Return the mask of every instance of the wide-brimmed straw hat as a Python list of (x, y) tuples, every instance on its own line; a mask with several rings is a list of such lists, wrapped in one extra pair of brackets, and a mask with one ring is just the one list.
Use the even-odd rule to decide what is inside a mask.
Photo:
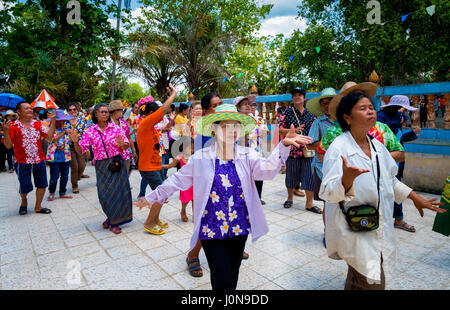
[(406, 109), (413, 112), (420, 110), (410, 105), (409, 99), (407, 96), (401, 95), (395, 95), (391, 97), (389, 103), (385, 105), (380, 106), (380, 109), (391, 106), (398, 106)]
[(353, 92), (358, 91), (363, 91), (368, 97), (373, 98), (377, 92), (378, 86), (377, 84), (370, 82), (366, 82), (358, 84), (351, 81), (344, 84), (339, 93), (339, 94), (334, 97), (331, 101), (329, 107), (329, 112), (331, 116), (336, 117), (337, 108), (342, 98), (347, 95)]
[(112, 100), (109, 105), (109, 109), (110, 113), (112, 113), (117, 110), (124, 110), (125, 108), (120, 100)]
[(236, 106), (232, 104), (222, 104), (217, 107), (215, 113), (210, 114), (203, 117), (198, 121), (195, 126), (195, 130), (201, 135), (211, 137), (212, 135), (212, 124), (216, 122), (224, 121), (228, 120), (232, 120), (240, 122), (242, 126), (241, 135), (242, 137), (252, 131), (256, 126), (256, 122), (253, 118), (246, 114), (238, 112)]
[(15, 112), (11, 110), (7, 110), (5, 114), (6, 116), (10, 116), (9, 115), (17, 117), (17, 113), (15, 113)]
[(318, 97), (311, 99), (307, 101), (306, 108), (312, 113), (317, 116), (320, 116), (324, 114), (320, 104), (320, 100), (324, 98), (332, 98), (337, 95), (336, 94), (336, 90), (333, 88), (325, 88), (320, 94)]

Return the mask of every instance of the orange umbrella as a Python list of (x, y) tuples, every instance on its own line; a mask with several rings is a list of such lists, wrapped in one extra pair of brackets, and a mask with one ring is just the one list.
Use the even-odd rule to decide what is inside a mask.
[(48, 94), (48, 92), (44, 89), (36, 99), (31, 103), (31, 107), (34, 109), (35, 108), (54, 109), (59, 109), (59, 108), (56, 104), (54, 98)]

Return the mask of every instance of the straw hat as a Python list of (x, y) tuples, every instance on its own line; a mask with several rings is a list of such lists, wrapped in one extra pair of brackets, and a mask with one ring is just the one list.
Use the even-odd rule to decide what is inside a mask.
[(117, 110), (123, 110), (124, 108), (123, 103), (119, 100), (112, 100), (109, 105), (109, 109), (110, 113), (112, 113)]
[(213, 123), (221, 121), (230, 120), (234, 120), (240, 122), (243, 127), (241, 131), (241, 137), (247, 134), (253, 130), (256, 126), (256, 122), (253, 118), (246, 114), (240, 113), (237, 110), (236, 106), (232, 104), (222, 104), (216, 108), (215, 113), (210, 114), (203, 117), (196, 123), (195, 128), (198, 133), (204, 136), (212, 137), (212, 133), (211, 128)]
[(375, 96), (378, 88), (377, 84), (370, 82), (366, 82), (358, 84), (352, 81), (351, 81), (344, 84), (339, 93), (339, 94), (334, 97), (331, 101), (329, 107), (329, 112), (331, 116), (336, 117), (337, 108), (342, 98), (347, 95), (353, 92), (358, 91), (362, 91), (367, 94), (367, 96), (371, 98)]
[(380, 109), (391, 106), (399, 106), (413, 112), (417, 111), (420, 109), (411, 106), (408, 97), (403, 95), (395, 95), (391, 97), (389, 103), (381, 106), (380, 105)]
[(320, 105), (320, 100), (324, 98), (332, 98), (336, 96), (336, 92), (334, 88), (325, 88), (320, 94), (318, 97), (311, 99), (307, 101), (306, 108), (312, 113), (317, 116), (320, 116), (324, 114)]
[(16, 113), (11, 110), (7, 110), (5, 114), (6, 116), (10, 115), (15, 116), (17, 116), (17, 113)]

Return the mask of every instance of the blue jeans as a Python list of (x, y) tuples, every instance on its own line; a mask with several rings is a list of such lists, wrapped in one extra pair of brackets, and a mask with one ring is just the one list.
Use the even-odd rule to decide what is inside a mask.
[[(162, 155), (162, 164), (164, 165), (169, 164), (170, 156), (169, 151), (171, 150), (165, 150), (167, 151), (166, 154)], [(167, 179), (167, 174), (168, 170), (166, 169), (162, 169), (161, 172), (161, 174), (163, 181)]]
[(42, 161), (36, 164), (32, 164), (18, 163), (16, 166), (16, 173), (18, 177), (19, 181), (19, 194), (27, 194), (33, 190), (33, 185), (31, 177), (33, 175), (34, 184), (36, 188), (46, 188), (48, 187), (46, 167), (45, 161)]
[(50, 170), (49, 192), (50, 194), (54, 194), (56, 190), (58, 179), (60, 179), (59, 195), (61, 196), (65, 195), (67, 191), (66, 188), (68, 181), (69, 174), (70, 168), (70, 161), (68, 162), (49, 162)]
[[(402, 204), (398, 204), (394, 202), (394, 213), (393, 215), (394, 219), (399, 220), (403, 220), (403, 217)], [(402, 178), (397, 175), (396, 177), (400, 182)]]

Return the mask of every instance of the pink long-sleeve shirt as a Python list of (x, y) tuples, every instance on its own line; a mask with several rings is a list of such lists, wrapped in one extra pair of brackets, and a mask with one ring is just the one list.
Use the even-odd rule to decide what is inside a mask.
[[(210, 194), (215, 172), (216, 144), (211, 146), (197, 151), (179, 171), (171, 176), (161, 185), (145, 197), (150, 204), (156, 202), (163, 204), (165, 200), (179, 190), (186, 190), (193, 186), (194, 204), (194, 230), (190, 245), (192, 249), (195, 245), (199, 237), (201, 219), (207, 203)], [(252, 241), (254, 242), (269, 231), (263, 210), (255, 184), (255, 180), (270, 180), (275, 177), (288, 158), (291, 147), (286, 147), (280, 142), (274, 150), (269, 158), (262, 157), (254, 150), (237, 145), (235, 149), (235, 156), (234, 160), (237, 173), (241, 181), (245, 202), (248, 210), (251, 227)]]

